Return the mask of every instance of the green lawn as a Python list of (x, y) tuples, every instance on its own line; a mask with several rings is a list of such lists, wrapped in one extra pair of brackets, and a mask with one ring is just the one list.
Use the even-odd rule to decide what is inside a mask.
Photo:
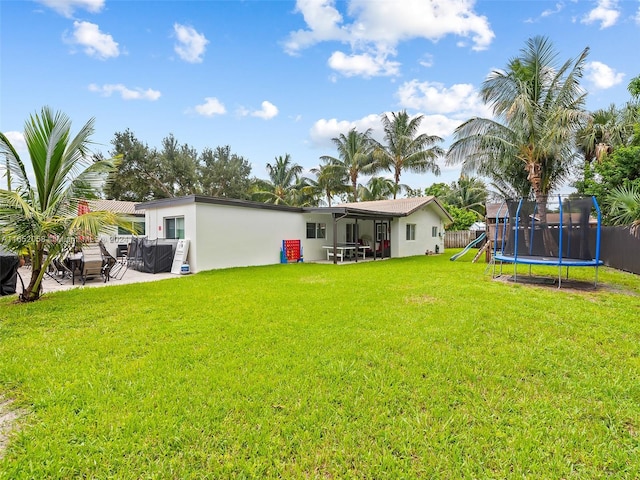
[[(640, 278), (602, 268), (598, 280), (611, 288), (587, 293), (492, 281), (483, 264), (470, 264), (471, 255), (452, 263), (448, 254), (340, 266), (301, 264), (222, 270), (153, 283), (69, 291), (48, 295), (36, 304), (18, 305), (6, 298), (0, 300), (0, 392), (28, 411), (0, 463), (0, 478), (178, 478), (599, 478), (640, 478)], [(569, 276), (593, 280), (593, 269), (572, 269)], [(537, 267), (534, 272), (557, 273)]]

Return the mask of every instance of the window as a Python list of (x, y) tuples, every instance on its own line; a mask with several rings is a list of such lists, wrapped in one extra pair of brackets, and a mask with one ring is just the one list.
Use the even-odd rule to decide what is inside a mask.
[(184, 217), (177, 217), (173, 218), (165, 218), (165, 238), (170, 239), (184, 239)]
[(310, 239), (311, 238), (322, 238), (322, 239), (326, 238), (326, 223), (314, 223), (308, 222), (306, 225), (307, 233), (306, 238)]
[(407, 224), (406, 227), (406, 240), (412, 241), (415, 240), (416, 226), (415, 224)]
[[(118, 226), (118, 235), (145, 235), (145, 221), (138, 222), (140, 221), (135, 221), (130, 224), (131, 230)], [(133, 234), (132, 231), (130, 231), (133, 230)]]
[(437, 226), (433, 226), (432, 229), (432, 237), (438, 237), (438, 228)]
[(346, 242), (349, 243), (356, 243), (357, 241), (357, 225), (355, 224), (346, 224)]

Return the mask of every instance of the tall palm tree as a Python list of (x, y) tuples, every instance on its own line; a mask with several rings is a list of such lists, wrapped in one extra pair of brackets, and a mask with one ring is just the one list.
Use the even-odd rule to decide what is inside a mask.
[(308, 185), (308, 189), (314, 195), (325, 198), (328, 206), (331, 207), (333, 197), (340, 194), (346, 193), (349, 189), (346, 182), (345, 172), (341, 165), (337, 165), (329, 162), (325, 162), (318, 167), (311, 168), (310, 171), (316, 176), (315, 180), (311, 179), (307, 179)]
[(319, 157), (324, 161), (339, 166), (350, 183), (352, 201), (358, 202), (358, 177), (362, 174), (370, 174), (374, 172), (375, 168), (373, 154), (373, 143), (371, 137), (371, 129), (368, 129), (364, 132), (359, 132), (354, 128), (349, 131), (347, 135), (342, 134), (332, 139), (338, 150), (338, 157), (326, 156)]
[(366, 186), (359, 185), (359, 197), (364, 201), (370, 201), (390, 199), (396, 192), (397, 186), (393, 180), (388, 178), (374, 176), (369, 179)]
[(255, 183), (255, 189), (252, 196), (256, 199), (269, 203), (288, 205), (299, 205), (300, 197), (300, 189), (305, 185), (301, 181), (301, 175), (303, 171), (303, 167), (295, 163), (293, 163), (289, 154), (285, 154), (285, 156), (277, 156), (273, 164), (269, 163), (266, 164), (266, 169), (269, 176), (269, 180), (257, 180)]
[(446, 203), (465, 210), (475, 212), (479, 217), (483, 217), (485, 213), (485, 203), (487, 199), (488, 193), (486, 186), (482, 181), (474, 177), (469, 177), (462, 174), (457, 181), (451, 183), (451, 189), (449, 194), (445, 199)]
[(96, 193), (106, 176), (115, 167), (112, 160), (92, 159), (89, 151), (90, 137), (94, 130), (94, 119), (89, 120), (75, 137), (71, 137), (71, 120), (61, 112), (54, 113), (49, 107), (44, 107), (39, 114), (33, 114), (25, 124), (24, 135), (33, 172), (34, 184), (30, 180), (26, 165), (6, 136), (0, 132), (0, 152), (6, 156), (15, 189), (0, 190), (0, 238), (3, 245), (13, 251), (27, 251), (31, 258), (32, 272), (30, 282), (20, 298), (24, 301), (37, 300), (40, 296), (42, 279), (50, 263), (73, 244), (78, 234), (94, 236), (106, 225), (123, 224), (116, 216), (108, 212), (92, 212), (78, 216), (78, 202)]
[(458, 127), (454, 134), (454, 141), (447, 154), (448, 164), (462, 164), (463, 173), (476, 172), (483, 174), (506, 171), (511, 163), (518, 162), (526, 173), (538, 206), (538, 214), (546, 220), (546, 196), (567, 177), (575, 156), (574, 142), (577, 130), (585, 125), (589, 116), (583, 108), (586, 93), (579, 85), (589, 48), (585, 48), (575, 59), (571, 59), (558, 66), (556, 60), (558, 56), (552, 44), (547, 38), (539, 36), (528, 40), (519, 57), (510, 60), (505, 71), (493, 71), (482, 85), (481, 94), (484, 101), (492, 107), (496, 119), (472, 118)]
[(436, 161), (438, 157), (444, 155), (444, 150), (435, 144), (444, 140), (436, 135), (418, 134), (420, 124), (424, 118), (421, 114), (411, 119), (405, 110), (397, 113), (391, 112), (391, 119), (386, 113), (381, 115), (385, 136), (386, 146), (376, 143), (375, 156), (379, 170), (387, 170), (393, 173), (396, 187), (393, 197), (395, 200), (399, 187), (402, 170), (418, 173), (432, 172), (436, 176), (440, 175), (440, 169)]

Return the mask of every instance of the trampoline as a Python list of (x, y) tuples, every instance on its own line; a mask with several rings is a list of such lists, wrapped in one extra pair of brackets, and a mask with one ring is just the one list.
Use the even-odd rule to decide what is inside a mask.
[[(597, 287), (598, 267), (603, 264), (600, 255), (601, 215), (599, 206), (595, 197), (562, 198), (558, 195), (557, 200), (549, 197), (542, 206), (531, 200), (524, 199), (516, 200), (507, 200), (500, 208), (496, 216), (496, 223), (494, 247), (494, 277), (495, 275), (495, 262), (510, 263), (514, 264), (514, 281), (517, 281), (517, 264), (523, 264), (531, 266), (535, 265), (558, 266), (558, 289), (562, 282), (562, 268), (566, 266), (568, 279), (569, 267), (595, 267), (595, 283)], [(500, 230), (501, 240), (497, 237)], [(597, 215), (593, 218), (592, 211)]]

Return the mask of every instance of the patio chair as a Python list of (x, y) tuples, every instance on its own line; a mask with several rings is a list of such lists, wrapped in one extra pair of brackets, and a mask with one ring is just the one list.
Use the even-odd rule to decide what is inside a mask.
[[(104, 281), (106, 282), (113, 278), (117, 279), (121, 279), (122, 275), (118, 278), (117, 276), (123, 266), (116, 258), (111, 255), (104, 245), (102, 241), (99, 241), (99, 247), (100, 247), (103, 259), (103, 271)], [(121, 274), (124, 275), (124, 272)]]
[(83, 286), (85, 284), (87, 279), (98, 276), (102, 277), (103, 273), (103, 257), (99, 245), (95, 244), (85, 246), (82, 250), (83, 257), (81, 277)]

